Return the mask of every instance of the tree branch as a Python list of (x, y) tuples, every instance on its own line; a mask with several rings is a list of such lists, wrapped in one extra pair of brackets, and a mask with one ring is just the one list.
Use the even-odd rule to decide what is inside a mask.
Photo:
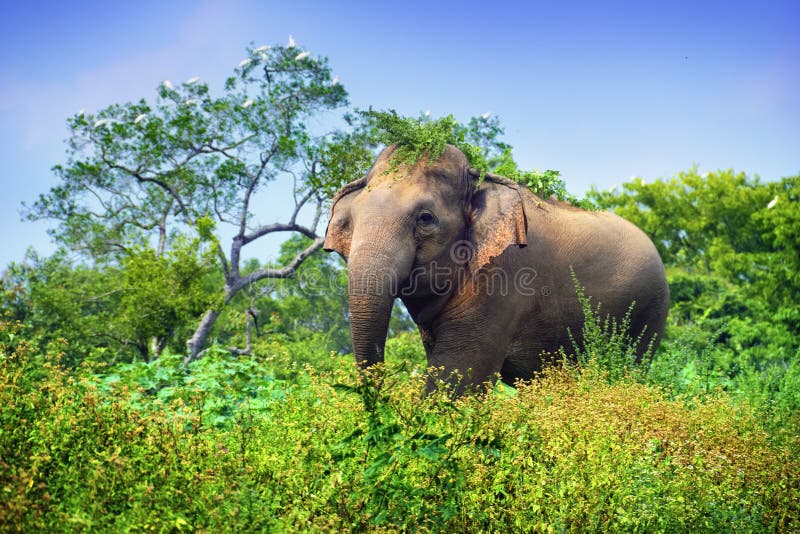
[[(193, 224), (189, 210), (182, 198), (170, 185), (162, 180), (152, 177), (145, 176), (141, 168), (133, 169), (127, 167), (117, 162), (108, 160), (105, 149), (101, 147), (101, 153), (102, 161), (111, 169), (116, 169), (127, 173), (141, 183), (153, 183), (169, 194), (180, 205), (180, 210), (184, 215), (188, 223)], [(174, 168), (171, 172), (175, 172)]]
[(260, 164), (256, 173), (252, 176), (245, 193), (243, 200), (243, 206), (240, 219), (239, 230), (238, 236), (244, 237), (247, 227), (247, 222), (250, 200), (255, 189), (262, 176), (265, 169), (276, 153), (278, 149), (277, 144), (273, 144), (269, 152), (260, 156)]
[(296, 206), (289, 223), (291, 225), (295, 225), (297, 216), (303, 207), (314, 194), (315, 192), (313, 188), (309, 188), (309, 191), (298, 201), (296, 201)]
[(306, 248), (295, 256), (289, 264), (281, 268), (273, 268), (261, 269), (250, 274), (248, 276), (239, 278), (230, 288), (229, 293), (233, 295), (247, 285), (266, 278), (279, 279), (284, 279), (293, 277), (298, 268), (306, 258), (321, 248), (324, 242), (324, 238), (318, 238)]
[(265, 225), (260, 227), (249, 234), (243, 237), (242, 244), (245, 245), (269, 233), (295, 231), (311, 239), (315, 239), (318, 237), (315, 231), (302, 225), (279, 223), (273, 223), (275, 224)]

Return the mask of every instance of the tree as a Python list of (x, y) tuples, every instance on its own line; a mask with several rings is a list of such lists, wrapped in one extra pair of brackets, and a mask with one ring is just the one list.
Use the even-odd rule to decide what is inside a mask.
[[(291, 43), (287, 46), (248, 48), (247, 56), (226, 81), (222, 96), (212, 96), (207, 84), (194, 78), (176, 86), (165, 80), (159, 87), (156, 103), (140, 102), (112, 105), (94, 114), (81, 113), (69, 119), (68, 162), (53, 168), (61, 182), (27, 209), (28, 219), (56, 219), (59, 225), (51, 231), (56, 240), (98, 262), (118, 262), (127, 252), (154, 242), (157, 256), (164, 255), (177, 235), (196, 232), (214, 254), (224, 279), (216, 302), (205, 311), (188, 343), (187, 362), (198, 358), (221, 309), (246, 286), (268, 278), (290, 278), (302, 263), (323, 245), (318, 228), (328, 194), (342, 184), (362, 175), (372, 162), (371, 136), (363, 121), (342, 114), (348, 95), (337, 79), (333, 78), (326, 58), (312, 56)], [(266, 235), (285, 231), (307, 237), (311, 241), (284, 263), (242, 274), (242, 249)], [(265, 224), (254, 215), (251, 207), (269, 183), (277, 179), (293, 180), (294, 207), (287, 221)], [(338, 126), (325, 133), (314, 132), (307, 124), (325, 120)], [(232, 232), (225, 247), (223, 239)]]
[(118, 265), (90, 266), (75, 263), (63, 249), (48, 258), (41, 258), (31, 251), (24, 263), (12, 263), (0, 279), (0, 307), (9, 311), (12, 318), (24, 323), (46, 342), (64, 338), (70, 340), (64, 362), (74, 366), (86, 357), (107, 362), (140, 358), (146, 361), (158, 356), (168, 345), (174, 352), (187, 334), (187, 327), (216, 297), (206, 286), (214, 279), (213, 262), (208, 254), (198, 254), (199, 240), (177, 240), (169, 251), (158, 256), (152, 248), (144, 247), (131, 248), (121, 257)]

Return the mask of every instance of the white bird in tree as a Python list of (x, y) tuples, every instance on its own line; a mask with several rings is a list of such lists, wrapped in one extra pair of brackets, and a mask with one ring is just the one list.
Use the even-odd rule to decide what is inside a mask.
[(251, 106), (254, 102), (252, 99), (247, 99), (242, 105), (242, 107), (246, 109), (247, 108)]
[(198, 77), (192, 77), (185, 82), (187, 86), (188, 85), (192, 85), (198, 82), (201, 79)]
[(137, 124), (146, 118), (146, 114), (140, 114), (133, 120), (134, 124)]
[(253, 52), (258, 53), (262, 53), (269, 49), (270, 47), (267, 45), (263, 45), (259, 47), (254, 49)]
[(297, 45), (296, 44), (294, 37), (290, 33), (289, 38), (287, 45), (287, 48), (293, 48)]
[(332, 80), (332, 85), (337, 85), (340, 83), (340, 79), (339, 75), (335, 75), (333, 79)]
[(98, 120), (94, 123), (93, 128), (99, 128), (108, 124), (110, 120), (106, 119), (101, 119), (99, 120)]
[(81, 117), (84, 117), (86, 113), (85, 110), (86, 109), (82, 109), (78, 111), (77, 115)]
[(779, 196), (778, 198), (777, 194), (767, 205), (767, 209), (771, 209), (777, 204)]
[(490, 112), (486, 112), (480, 117), (484, 120), (488, 120), (491, 116), (491, 114)]
[(244, 59), (238, 64), (238, 68), (242, 68), (247, 66), (248, 65), (252, 62), (252, 59), (248, 58), (245, 59)]
[(164, 80), (162, 83), (162, 84), (165, 88), (169, 90), (173, 90), (174, 88), (173, 84), (168, 80)]
[(296, 61), (298, 61), (306, 58), (310, 56), (310, 52), (306, 51), (299, 53), (295, 58)]
[(200, 101), (197, 99), (188, 99), (183, 103), (186, 105), (194, 105), (199, 103)]

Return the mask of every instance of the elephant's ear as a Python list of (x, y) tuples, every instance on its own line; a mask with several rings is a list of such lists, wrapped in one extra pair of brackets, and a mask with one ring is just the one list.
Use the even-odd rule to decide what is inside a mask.
[(366, 176), (343, 186), (335, 195), (332, 202), (329, 222), (323, 247), (328, 252), (335, 251), (346, 260), (349, 254), (352, 236), (351, 203), (364, 187), (366, 183)]
[(511, 246), (523, 247), (527, 245), (527, 220), (524, 207), (522, 192), (515, 182), (489, 174), (471, 197), (470, 232), (470, 242), (474, 248), (470, 264), (470, 271), (475, 274)]

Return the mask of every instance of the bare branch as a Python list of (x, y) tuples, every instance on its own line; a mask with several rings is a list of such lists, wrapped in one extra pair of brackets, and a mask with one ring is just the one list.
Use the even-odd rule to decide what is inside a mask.
[(289, 224), (294, 226), (296, 223), (296, 219), (299, 213), (303, 207), (314, 194), (315, 192), (313, 188), (309, 188), (309, 191), (298, 201), (296, 201), (295, 209), (291, 217)]
[(230, 289), (230, 293), (235, 293), (247, 285), (263, 279), (271, 278), (274, 279), (284, 279), (293, 277), (297, 269), (302, 263), (307, 258), (322, 247), (324, 240), (323, 238), (318, 238), (306, 248), (295, 256), (289, 264), (281, 268), (273, 268), (261, 269), (239, 279)]
[(247, 227), (247, 221), (251, 197), (267, 166), (278, 150), (278, 145), (274, 143), (268, 153), (260, 155), (260, 165), (254, 176), (251, 176), (251, 180), (246, 190), (243, 200), (243, 205), (240, 220), (238, 236), (244, 237)]
[[(217, 241), (215, 244), (216, 251), (222, 268), (225, 279), (228, 280), (231, 275), (231, 270), (227, 258), (224, 253), (223, 249), (220, 243)], [(236, 270), (237, 272), (235, 273), (238, 277), (238, 263), (237, 261)]]
[(313, 221), (311, 227), (312, 231), (316, 233), (318, 225), (323, 213), (323, 206), (324, 202), (322, 198), (317, 194), (317, 204)]
[(243, 246), (269, 233), (282, 232), (289, 232), (291, 231), (300, 233), (305, 236), (315, 240), (319, 236), (311, 229), (301, 225), (294, 224), (274, 223), (275, 224), (265, 225), (260, 227), (244, 237), (242, 241)]

